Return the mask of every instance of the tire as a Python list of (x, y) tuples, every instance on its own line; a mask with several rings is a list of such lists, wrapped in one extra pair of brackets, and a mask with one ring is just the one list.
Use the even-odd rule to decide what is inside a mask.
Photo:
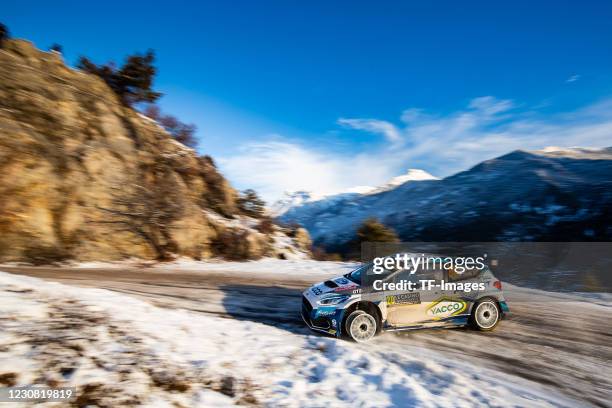
[(501, 313), (497, 302), (491, 298), (485, 298), (480, 300), (474, 305), (470, 319), (472, 327), (480, 331), (492, 331), (498, 324), (501, 317)]
[(377, 332), (378, 326), (376, 318), (363, 310), (356, 310), (347, 317), (345, 326), (346, 332), (350, 338), (357, 342), (366, 342), (372, 339)]

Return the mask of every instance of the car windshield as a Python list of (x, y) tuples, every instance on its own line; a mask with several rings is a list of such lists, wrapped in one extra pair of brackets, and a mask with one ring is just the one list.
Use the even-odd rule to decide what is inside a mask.
[(372, 265), (372, 263), (367, 263), (369, 264), (365, 264), (351, 272), (343, 276), (354, 282), (354, 283), (361, 284), (362, 273), (368, 270)]

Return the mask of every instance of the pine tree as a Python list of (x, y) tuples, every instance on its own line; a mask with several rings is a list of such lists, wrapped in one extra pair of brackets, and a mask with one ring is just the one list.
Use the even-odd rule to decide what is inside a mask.
[(156, 73), (156, 69), (154, 65), (154, 52), (149, 49), (145, 55), (137, 54), (128, 56), (123, 66), (118, 70), (113, 62), (98, 66), (86, 57), (80, 57), (77, 67), (82, 70), (98, 76), (104, 80), (122, 100), (128, 106), (143, 102), (154, 102), (162, 95), (152, 89), (153, 81)]
[(10, 38), (10, 35), (9, 30), (7, 26), (1, 23), (0, 24), (0, 48), (2, 48), (4, 41)]
[(53, 51), (62, 54), (63, 52), (63, 47), (59, 44), (55, 43), (50, 47), (50, 51)]
[(135, 54), (128, 57), (126, 62), (118, 73), (118, 83), (120, 90), (120, 94), (128, 105), (132, 105), (141, 102), (153, 102), (159, 98), (161, 94), (152, 90), (153, 80), (157, 71), (153, 64), (155, 59), (153, 50), (148, 50), (145, 55)]

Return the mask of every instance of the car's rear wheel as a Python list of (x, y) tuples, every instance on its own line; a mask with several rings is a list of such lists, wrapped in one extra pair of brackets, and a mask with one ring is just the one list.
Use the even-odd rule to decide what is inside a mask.
[(471, 318), (472, 326), (478, 330), (483, 331), (489, 331), (494, 329), (500, 321), (500, 311), (496, 301), (490, 298), (486, 298), (481, 300), (474, 306)]
[(365, 342), (370, 340), (377, 333), (377, 322), (375, 317), (362, 310), (356, 310), (349, 315), (346, 321), (346, 332), (351, 338), (357, 342)]

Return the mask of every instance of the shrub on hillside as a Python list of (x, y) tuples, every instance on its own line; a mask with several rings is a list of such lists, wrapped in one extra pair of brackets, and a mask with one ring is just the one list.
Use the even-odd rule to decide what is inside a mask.
[(70, 254), (63, 249), (55, 246), (35, 245), (26, 249), (23, 254), (23, 257), (25, 261), (33, 265), (50, 265), (59, 263), (70, 258)]
[(263, 218), (255, 228), (258, 231), (264, 234), (269, 235), (273, 233), (275, 229), (273, 221), (270, 218), (266, 217), (267, 218)]
[(243, 191), (237, 201), (238, 209), (244, 214), (256, 218), (260, 218), (264, 215), (265, 209), (265, 202), (261, 199), (259, 197), (255, 191), (251, 189), (248, 189)]
[(342, 256), (340, 254), (336, 253), (327, 253), (324, 248), (314, 246), (316, 247), (312, 247), (311, 253), (312, 252), (313, 259), (320, 261), (332, 261), (339, 262), (343, 260)]
[(357, 230), (357, 240), (360, 245), (363, 242), (386, 242), (390, 243), (395, 242), (399, 242), (399, 239), (394, 230), (384, 225), (374, 218), (370, 218), (365, 220)]

